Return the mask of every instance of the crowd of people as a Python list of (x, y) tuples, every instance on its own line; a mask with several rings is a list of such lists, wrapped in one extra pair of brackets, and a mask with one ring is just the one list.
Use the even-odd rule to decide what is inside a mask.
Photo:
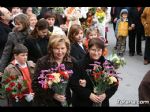
[[(118, 77), (115, 77), (118, 82), (116, 85), (109, 88), (101, 94), (96, 94), (94, 91), (94, 86), (93, 84), (94, 78), (91, 79), (86, 71), (88, 69), (95, 69), (95, 65), (91, 67), (90, 64), (94, 64), (95, 61), (99, 63), (103, 71), (108, 51), (107, 46), (110, 42), (107, 38), (109, 29), (108, 24), (111, 23), (113, 24), (116, 40), (116, 46), (114, 46), (114, 50), (118, 56), (123, 57), (125, 54), (127, 37), (129, 37), (129, 56), (134, 56), (136, 52), (140, 56), (144, 55), (144, 66), (150, 63), (150, 26), (149, 22), (150, 12), (150, 7), (0, 7), (0, 66), (1, 88), (7, 90), (3, 93), (0, 93), (7, 101), (7, 106), (61, 106), (66, 101), (68, 106), (78, 107), (79, 106), (86, 106), (91, 107), (95, 103), (101, 103), (101, 106), (109, 106), (109, 100), (115, 93), (119, 85)], [(65, 69), (74, 71), (68, 80), (65, 94), (57, 93), (53, 88), (47, 87), (51, 82), (44, 79), (42, 87), (39, 82), (43, 70), (46, 70), (50, 72), (49, 68), (56, 68), (64, 64)], [(13, 97), (5, 93), (12, 91), (7, 87), (8, 85), (6, 74), (13, 76), (23, 77), (20, 80), (27, 82), (27, 93), (24, 93), (19, 96), (14, 96)], [(139, 95), (140, 100), (147, 100), (142, 96), (146, 94), (145, 90), (144, 93)], [(142, 51), (142, 40), (145, 40), (145, 51)], [(143, 91), (144, 87), (142, 82), (138, 91)], [(11, 83), (11, 87), (16, 86)], [(112, 66), (112, 62), (108, 63)], [(53, 78), (50, 76), (49, 80)]]

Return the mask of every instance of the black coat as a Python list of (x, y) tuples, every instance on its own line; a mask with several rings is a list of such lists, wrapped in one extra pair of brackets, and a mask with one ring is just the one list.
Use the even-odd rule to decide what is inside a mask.
[[(44, 56), (38, 60), (36, 64), (35, 73), (32, 80), (32, 88), (35, 93), (34, 101), (34, 105), (37, 106), (61, 106), (60, 102), (57, 101), (53, 98), (54, 92), (52, 89), (48, 88), (47, 90), (43, 89), (39, 83), (38, 82), (38, 78), (41, 70), (46, 70), (50, 68), (54, 68), (58, 66), (56, 62), (52, 59), (50, 59), (49, 55), (45, 55), (47, 56)], [(68, 59), (63, 62), (63, 63), (65, 66), (67, 70), (71, 70), (73, 69), (73, 65), (72, 60), (73, 59), (69, 58)], [(71, 93), (68, 85), (66, 91), (66, 97), (69, 104), (70, 101), (68, 100), (72, 99), (69, 97), (71, 97)]]
[(77, 60), (79, 60), (83, 58), (86, 54), (86, 49), (84, 47), (84, 50), (80, 47), (78, 43), (73, 43), (72, 45), (71, 43), (71, 48), (70, 55), (72, 56)]
[(140, 32), (141, 32), (141, 31), (143, 28), (143, 26), (141, 22), (141, 14), (143, 13), (144, 7), (141, 7), (140, 11), (137, 10), (137, 7), (131, 7), (129, 10), (128, 15), (129, 25), (134, 24), (135, 24), (135, 29)]
[(24, 44), (28, 49), (28, 60), (31, 60), (36, 63), (37, 60), (48, 53), (47, 50), (48, 43), (49, 39), (47, 37), (43, 38), (36, 38), (30, 37), (26, 39)]
[(0, 59), (2, 54), (2, 53), (5, 46), (5, 44), (7, 41), (8, 36), (9, 32), (11, 32), (12, 31), (10, 27), (9, 26), (5, 24), (0, 21)]
[[(91, 107), (93, 103), (90, 99), (89, 97), (90, 95), (93, 91), (93, 85), (91, 81), (90, 80), (89, 76), (87, 74), (86, 69), (92, 69), (92, 67), (88, 65), (94, 63), (94, 61), (90, 60), (90, 58), (88, 54), (87, 53), (86, 57), (79, 61), (74, 65), (74, 73), (71, 78), (70, 82), (70, 86), (73, 92), (72, 99), (72, 105), (75, 106), (82, 106)], [(106, 91), (105, 90), (106, 95), (106, 99), (103, 101), (102, 106), (109, 106), (109, 98), (111, 98), (111, 97), (116, 91), (118, 87), (117, 85), (111, 88)], [(79, 84), (79, 79), (85, 79), (86, 81), (86, 87), (81, 87)], [(105, 60), (105, 58), (103, 57), (101, 57), (98, 62), (101, 62), (102, 65)]]

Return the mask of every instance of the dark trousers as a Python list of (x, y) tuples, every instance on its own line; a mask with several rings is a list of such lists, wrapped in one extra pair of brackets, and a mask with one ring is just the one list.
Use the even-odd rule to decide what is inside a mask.
[(150, 61), (150, 36), (145, 36), (146, 40), (145, 41), (145, 46), (144, 59)]
[(129, 30), (129, 53), (130, 53), (134, 54), (135, 52), (135, 44), (136, 46), (136, 51), (137, 53), (141, 53), (142, 52), (141, 49), (141, 39), (142, 33), (139, 31), (135, 30), (131, 30), (130, 32)]

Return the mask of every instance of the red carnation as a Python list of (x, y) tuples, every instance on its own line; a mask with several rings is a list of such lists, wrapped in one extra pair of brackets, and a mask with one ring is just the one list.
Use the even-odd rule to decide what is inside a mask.
[(65, 78), (63, 79), (68, 79), (69, 77), (69, 76), (67, 72), (59, 71), (59, 73)]
[(12, 80), (9, 78), (8, 78), (4, 81), (7, 83), (8, 83)]
[(11, 88), (16, 85), (14, 82), (12, 82), (9, 84), (9, 88), (10, 86)]
[(22, 86), (19, 82), (17, 86), (19, 90), (20, 88), (21, 90)]
[(12, 88), (8, 87), (6, 89), (7, 93), (8, 92), (12, 91)]
[(11, 75), (10, 77), (13, 81), (16, 77), (15, 75)]

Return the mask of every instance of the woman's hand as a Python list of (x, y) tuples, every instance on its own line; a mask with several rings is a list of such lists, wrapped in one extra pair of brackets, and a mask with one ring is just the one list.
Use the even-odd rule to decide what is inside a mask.
[(100, 103), (101, 102), (101, 98), (97, 95), (96, 95), (93, 93), (91, 93), (89, 98), (91, 98), (89, 99), (95, 103)]
[(100, 102), (103, 102), (105, 100), (106, 96), (106, 94), (104, 93), (100, 95), (98, 95), (100, 99)]
[(63, 95), (60, 95), (55, 93), (53, 97), (54, 97), (54, 99), (60, 102), (64, 102), (66, 99), (67, 98)]

